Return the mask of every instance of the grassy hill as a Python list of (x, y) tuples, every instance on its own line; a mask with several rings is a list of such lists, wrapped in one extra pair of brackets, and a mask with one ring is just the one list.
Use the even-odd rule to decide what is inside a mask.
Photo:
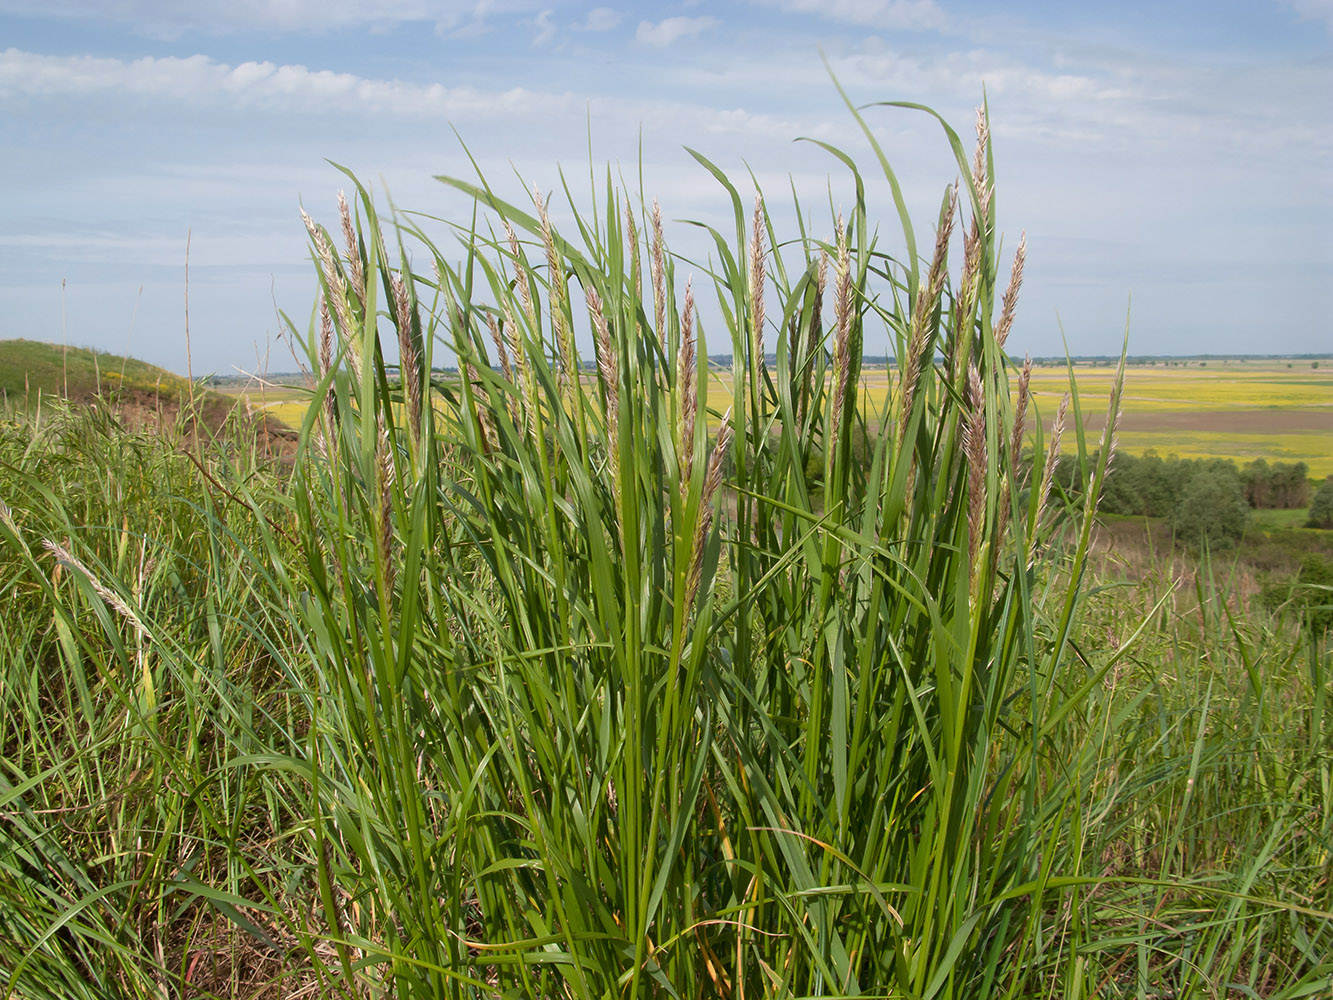
[(109, 395), (118, 389), (134, 392), (159, 392), (176, 396), (186, 391), (188, 383), (185, 378), (142, 361), (87, 349), (20, 339), (0, 341), (0, 392), (10, 403), (40, 394), (66, 397), (75, 401), (85, 401), (99, 394)]
[[(236, 408), (236, 399), (212, 390), (197, 390), (185, 422), (180, 421), (182, 408), (191, 397), (188, 379), (143, 361), (81, 348), (20, 339), (0, 341), (0, 408), (33, 409), (43, 404), (43, 398), (58, 397), (81, 405), (99, 399), (109, 404), (127, 429), (162, 431), (176, 428), (192, 436), (201, 423), (208, 434), (216, 434), (227, 425)], [(244, 436), (254, 435), (266, 452), (286, 455), (294, 448), (294, 434), (273, 417), (243, 416), (231, 423), (231, 432), (244, 429)]]

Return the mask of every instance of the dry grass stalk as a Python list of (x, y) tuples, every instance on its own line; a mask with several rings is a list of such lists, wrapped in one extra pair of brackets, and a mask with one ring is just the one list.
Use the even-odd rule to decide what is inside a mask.
[(1026, 415), (1030, 400), (1030, 381), (1032, 369), (1032, 361), (1028, 355), (1020, 372), (1018, 385), (1013, 424), (1010, 439), (1008, 474), (1009, 479), (1001, 493), (1000, 500), (1000, 509), (997, 526), (997, 536), (1002, 536), (1007, 526), (1011, 508), (1011, 489), (1018, 485), (1016, 480), (1020, 466), (1021, 453), (1024, 435), (1026, 430)]
[(377, 520), (378, 544), (378, 554), (384, 569), (386, 592), (392, 593), (395, 581), (394, 538), (392, 517), (393, 513), (392, 490), (395, 478), (395, 473), (387, 430), (381, 421), (377, 441), (377, 482), (379, 505), (379, 515)]
[(665, 263), (664, 237), (661, 210), (658, 201), (654, 198), (651, 215), (652, 237), (651, 264), (656, 329), (660, 340), (664, 335), (666, 318)]
[(530, 330), (537, 331), (537, 319), (534, 300), (528, 275), (526, 259), (521, 250), (517, 236), (510, 222), (506, 219), (504, 224), (511, 253), (514, 259), (515, 285), (523, 311), (528, 322)]
[(625, 212), (629, 251), (630, 249), (630, 286), (632, 294), (636, 298), (640, 296), (641, 288), (641, 270), (637, 229), (632, 206), (627, 203), (625, 207)]
[(729, 409), (724, 418), (706, 469), (699, 518), (697, 523), (687, 581), (685, 607), (690, 607), (697, 595), (702, 581), (702, 566), (705, 542), (714, 520), (712, 501), (721, 484), (723, 463), (732, 438), (731, 413)]
[(989, 213), (993, 190), (988, 179), (987, 152), (989, 137), (989, 128), (984, 109), (978, 107), (976, 117), (977, 142), (972, 165), (972, 184), (976, 195), (978, 207), (974, 209), (969, 230), (964, 240), (964, 265), (956, 307), (958, 314), (956, 329), (957, 338), (952, 345), (950, 356), (951, 369), (963, 355), (963, 333), (971, 335), (973, 314), (977, 304), (983, 251), (989, 231)]
[[(330, 372), (333, 362), (333, 345), (334, 333), (326, 297), (321, 294), (319, 298), (320, 331), (319, 350), (319, 376), (321, 380)], [(326, 457), (331, 446), (336, 417), (336, 399), (332, 383), (325, 390), (320, 428), (319, 442), (325, 450)]]
[(955, 182), (945, 214), (938, 229), (936, 242), (924, 289), (918, 289), (906, 361), (903, 369), (900, 412), (900, 435), (905, 433), (922, 368), (927, 362), (933, 340), (931, 324), (945, 282), (948, 250), (958, 204), (959, 188)]
[(677, 390), (680, 402), (679, 479), (682, 492), (688, 489), (692, 477), (695, 431), (697, 416), (697, 376), (693, 326), (694, 303), (691, 282), (687, 280), (681, 324), (681, 337), (676, 366)]
[(1049, 498), (1050, 490), (1058, 460), (1071, 394), (1067, 392), (1062, 396), (1052, 428), (1051, 439), (1043, 469), (1036, 515), (1033, 523), (1032, 544), (1028, 556), (1028, 566), (1031, 567), (1035, 558), (1035, 541), (1037, 537), (1037, 528), (1040, 524)]
[(393, 295), (400, 354), (400, 375), (407, 395), (410, 432), (414, 443), (419, 443), (421, 421), (423, 405), (423, 392), (420, 353), (417, 348), (417, 341), (414, 326), (414, 310), (410, 290), (401, 272), (393, 275), (390, 282)]
[(597, 363), (604, 387), (607, 414), (606, 429), (606, 444), (612, 477), (616, 485), (617, 509), (619, 504), (619, 366), (611, 340), (601, 298), (595, 289), (589, 285), (585, 293), (588, 310), (593, 323), (597, 349)]
[(751, 351), (756, 373), (762, 370), (764, 363), (763, 336), (765, 319), (764, 216), (762, 195), (756, 195), (749, 258), (749, 283), (752, 326)]
[(850, 348), (850, 335), (853, 305), (848, 232), (839, 215), (837, 246), (838, 257), (835, 272), (835, 328), (833, 362), (834, 391), (832, 405), (830, 435), (828, 446), (830, 456), (834, 456), (838, 447), (851, 367)]
[(549, 286), (548, 293), (552, 324), (560, 363), (559, 375), (563, 394), (577, 379), (577, 362), (575, 357), (571, 330), (566, 319), (566, 292), (563, 266), (555, 244), (553, 231), (546, 206), (539, 189), (534, 188), (533, 195), (539, 218), (541, 233), (547, 261)]
[(342, 233), (344, 238), (346, 259), (350, 272), (352, 289), (358, 301), (364, 304), (365, 298), (365, 287), (364, 274), (357, 235), (349, 207), (344, 192), (339, 190), (338, 199)]
[(527, 362), (523, 347), (522, 336), (507, 298), (501, 301), (503, 332), (509, 346), (515, 368), (522, 391), (522, 407), (526, 430), (527, 424), (537, 412), (537, 399), (535, 379)]
[(499, 446), (498, 434), (486, 404), (478, 396), (485, 388), (476, 369), (471, 363), (465, 362), (463, 366), (464, 375), (471, 389), (472, 406), (481, 432), (483, 451), (487, 456), (498, 450)]
[(976, 365), (969, 365), (968, 378), (970, 411), (967, 415), (963, 433), (963, 452), (968, 465), (968, 500), (969, 556), (973, 574), (975, 572), (984, 526), (986, 503), (986, 479), (988, 458), (986, 440), (985, 398), (980, 375)]
[(301, 215), (315, 245), (325, 279), (328, 296), (332, 299), (333, 312), (337, 323), (339, 335), (348, 346), (355, 377), (360, 380), (362, 356), (360, 338), (353, 322), (352, 315), (347, 299), (347, 283), (336, 263), (331, 243), (323, 231), (302, 208)]
[(512, 370), (505, 342), (499, 324), (493, 312), (488, 312), (485, 317), (489, 334), (496, 348), (502, 374), (506, 381), (512, 382)]
[(149, 631), (138, 615), (119, 594), (104, 585), (90, 569), (64, 546), (47, 538), (42, 544), (56, 559), (58, 563), (67, 566), (83, 575), (89, 582), (96, 594), (135, 628), (144, 639), (150, 638)]
[(1022, 281), (1026, 252), (1026, 239), (1025, 233), (1021, 236), (1014, 258), (1009, 283), (1004, 294), (1000, 319), (995, 329), (996, 346), (1003, 348), (1013, 324), (1018, 296)]

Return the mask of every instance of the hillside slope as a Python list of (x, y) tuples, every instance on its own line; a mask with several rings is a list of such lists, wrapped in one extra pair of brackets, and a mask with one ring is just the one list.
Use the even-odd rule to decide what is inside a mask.
[[(236, 413), (236, 399), (208, 389), (196, 390), (192, 404), (188, 379), (140, 360), (32, 340), (0, 340), (0, 407), (30, 410), (49, 404), (51, 396), (81, 405), (99, 400), (110, 406), (125, 428), (160, 433), (178, 430), (191, 437), (202, 428), (209, 436), (225, 430), (256, 440), (264, 450), (275, 456), (290, 456), (295, 446), (295, 433), (271, 417)], [(191, 403), (185, 420), (181, 420), (182, 408)]]

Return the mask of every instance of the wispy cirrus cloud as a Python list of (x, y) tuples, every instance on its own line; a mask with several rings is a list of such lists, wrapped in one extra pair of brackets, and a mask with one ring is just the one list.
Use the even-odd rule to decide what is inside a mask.
[(1293, 9), (1301, 19), (1322, 21), (1329, 33), (1333, 35), (1333, 0), (1277, 0), (1281, 5)]
[(701, 35), (715, 27), (719, 23), (716, 18), (706, 15), (697, 17), (671, 17), (658, 22), (641, 21), (636, 32), (636, 39), (639, 43), (655, 47), (666, 47), (683, 38)]
[(946, 26), (948, 20), (944, 11), (932, 0), (751, 0), (762, 5), (776, 7), (790, 12), (812, 14), (831, 21), (861, 25), (884, 31), (907, 29), (938, 29)]
[[(487, 15), (530, 14), (542, 7), (541, 0), (282, 0), (234, 0), (226, 4), (172, 2), (168, 0), (48, 0), (41, 7), (41, 17), (121, 24), (148, 36), (173, 37), (189, 31), (210, 34), (262, 31), (321, 33), (356, 27), (387, 27), (411, 23), (434, 24), (444, 33), (486, 23)], [(34, 15), (33, 5), (25, 0), (0, 0), (0, 14)]]
[(51, 56), (10, 49), (0, 53), (0, 100), (121, 96), (150, 98), (166, 104), (221, 106), (238, 110), (332, 113), (358, 110), (368, 113), (466, 118), (495, 114), (552, 114), (583, 106), (573, 95), (544, 92), (521, 87), (497, 90), (412, 83), (309, 68), (303, 65), (250, 62), (230, 65), (200, 54), (186, 57), (148, 57), (132, 60), (86, 56)]
[(583, 30), (594, 32), (602, 32), (611, 30), (620, 24), (623, 18), (622, 13), (614, 8), (606, 7), (598, 7), (589, 11), (582, 25)]

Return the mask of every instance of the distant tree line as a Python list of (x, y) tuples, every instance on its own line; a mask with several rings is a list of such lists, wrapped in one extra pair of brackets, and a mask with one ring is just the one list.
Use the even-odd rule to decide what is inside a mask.
[[(1167, 519), (1178, 536), (1196, 541), (1205, 539), (1211, 544), (1227, 544), (1244, 534), (1250, 508), (1299, 509), (1311, 504), (1312, 487), (1305, 462), (1287, 463), (1259, 459), (1239, 467), (1232, 460), (1164, 458), (1150, 451), (1140, 457), (1124, 454), (1114, 456), (1099, 508), (1106, 513)], [(1066, 490), (1082, 491), (1075, 461), (1062, 462), (1058, 475)], [(1333, 501), (1333, 484), (1327, 488)]]

